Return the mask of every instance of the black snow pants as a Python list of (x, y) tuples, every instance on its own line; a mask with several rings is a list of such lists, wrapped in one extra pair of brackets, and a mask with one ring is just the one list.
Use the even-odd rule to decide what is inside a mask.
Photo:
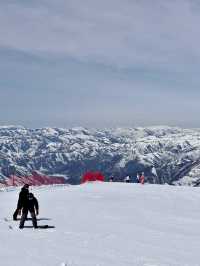
[(39, 227), (37, 225), (37, 220), (35, 212), (32, 208), (24, 208), (23, 207), (22, 214), (19, 227), (20, 229), (24, 228), (24, 224), (28, 214), (28, 210), (30, 212), (32, 220), (33, 226), (35, 228)]

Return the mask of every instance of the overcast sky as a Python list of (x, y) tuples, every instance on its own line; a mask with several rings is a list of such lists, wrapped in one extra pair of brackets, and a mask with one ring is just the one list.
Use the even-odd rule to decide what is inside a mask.
[(200, 127), (200, 0), (69, 0), (0, 0), (0, 125), (16, 124), (34, 128), (48, 126), (70, 127), (75, 126), (98, 127), (167, 125), (187, 127)]

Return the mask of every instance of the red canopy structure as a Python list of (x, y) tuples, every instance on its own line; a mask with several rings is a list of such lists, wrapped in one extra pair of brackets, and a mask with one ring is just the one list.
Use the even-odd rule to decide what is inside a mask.
[(86, 172), (83, 176), (81, 182), (82, 183), (93, 181), (104, 181), (105, 179), (105, 178), (102, 174), (101, 172), (95, 172), (89, 171), (91, 172)]

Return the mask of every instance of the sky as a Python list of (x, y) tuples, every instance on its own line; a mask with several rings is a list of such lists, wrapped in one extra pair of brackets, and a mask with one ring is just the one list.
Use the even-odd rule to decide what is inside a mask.
[(67, 128), (76, 126), (91, 127), (108, 127), (165, 125), (187, 127), (200, 127), (200, 121), (198, 115), (200, 111), (199, 101), (200, 97), (200, 0), (194, 0), (100, 0), (0, 0), (0, 125), (21, 125), (33, 128), (50, 126)]

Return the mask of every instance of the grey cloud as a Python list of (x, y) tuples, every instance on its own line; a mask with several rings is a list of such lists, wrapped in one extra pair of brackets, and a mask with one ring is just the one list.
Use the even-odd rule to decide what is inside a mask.
[[(120, 66), (143, 65), (178, 69), (183, 70), (189, 66), (192, 67), (194, 58), (197, 64), (199, 62), (200, 48), (199, 49), (198, 41), (200, 30), (198, 26), (200, 21), (198, 9), (194, 6), (196, 2), (191, 0), (159, 1), (147, 1), (111, 0), (107, 1), (87, 0), (83, 4), (82, 0), (54, 1), (42, 1), (37, 1), (38, 5), (32, 6), (22, 5), (23, 1), (17, 1), (4, 4), (0, 11), (0, 28), (1, 44), (28, 51), (52, 53), (75, 57), (99, 62), (103, 62)], [(186, 62), (188, 66), (183, 66)]]
[(199, 1), (189, 0), (173, 0), (166, 1), (154, 0), (137, 0), (133, 1), (125, 0), (84, 0), (37, 0), (33, 1), (17, 0), (7, 0), (0, 3), (0, 123), (21, 124), (34, 127), (50, 125), (65, 126), (77, 125), (96, 126), (170, 124), (190, 126), (199, 125), (197, 114), (200, 110), (198, 100), (200, 96), (199, 86), (200, 82), (198, 71), (200, 64), (199, 30), (200, 15)]

